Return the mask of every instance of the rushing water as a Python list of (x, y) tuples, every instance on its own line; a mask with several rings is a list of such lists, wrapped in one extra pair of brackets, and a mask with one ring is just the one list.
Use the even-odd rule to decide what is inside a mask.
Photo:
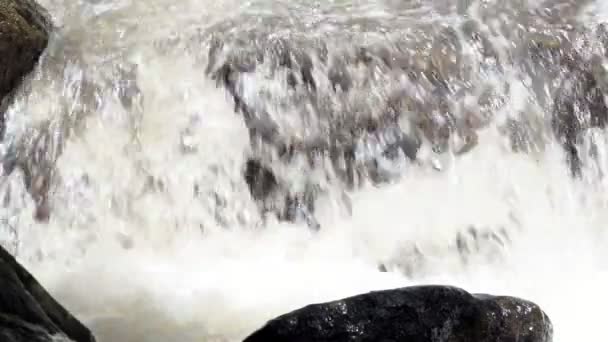
[[(583, 181), (571, 178), (560, 145), (549, 142), (529, 153), (510, 152), (498, 124), (514, 112), (542, 118), (549, 114), (530, 105), (531, 89), (513, 71), (518, 62), (500, 67), (470, 49), (462, 53), (467, 63), (484, 70), (467, 73), (471, 85), (510, 84), (499, 107), (489, 109), (497, 119), (479, 132), (477, 147), (457, 158), (446, 153), (433, 162), (430, 151), (422, 151), (419, 165), (405, 161), (391, 166), (398, 175), (390, 182), (376, 186), (364, 182), (351, 192), (334, 178), (317, 177), (323, 170), (309, 171), (325, 187), (314, 214), (322, 229), (316, 231), (305, 224), (263, 219), (242, 175), (244, 163), (253, 152), (246, 124), (225, 90), (207, 76), (209, 42), (218, 37), (228, 44), (235, 37), (244, 37), (244, 45), (258, 38), (280, 37), (311, 50), (322, 40), (331, 50), (372, 42), (387, 46), (402, 39), (402, 48), (414, 51), (446, 25), (456, 27), (470, 17), (482, 24), (499, 56), (508, 55), (511, 43), (532, 27), (581, 23), (594, 26), (608, 10), (603, 3), (580, 5), (575, 1), (421, 1), (291, 1), (43, 0), (58, 27), (44, 58), (11, 107), (3, 150), (9, 155), (20, 146), (32, 146), (31, 137), (45, 136), (44, 163), (54, 170), (49, 192), (49, 222), (34, 221), (35, 204), (23, 185), (23, 174), (19, 169), (2, 179), (1, 238), (55, 296), (92, 329), (100, 341), (239, 341), (272, 317), (312, 302), (335, 299), (371, 290), (425, 283), (443, 283), (461, 286), (470, 291), (521, 296), (541, 304), (554, 322), (556, 342), (604, 340), (603, 314), (608, 303), (608, 254), (606, 182), (601, 171), (608, 167), (602, 132), (595, 132), (596, 166), (587, 168)], [(324, 134), (296, 111), (305, 107), (287, 87), (258, 71), (241, 80), (248, 99), (264, 88), (258, 100), (278, 123), (284, 135)], [(355, 85), (349, 94), (328, 91), (330, 86), (318, 80), (319, 96), (325, 96), (331, 109), (345, 102), (372, 112), (388, 89), (404, 82), (402, 75), (354, 70)], [(454, 240), (471, 225), (492, 231), (501, 229), (509, 236), (483, 245), (464, 262)], [(307, 174), (274, 161), (275, 172), (295, 184)], [(443, 76), (458, 88), (459, 71), (447, 70)], [(317, 81), (325, 70), (318, 66), (312, 74)], [(387, 266), (388, 272), (379, 272), (379, 263)]]

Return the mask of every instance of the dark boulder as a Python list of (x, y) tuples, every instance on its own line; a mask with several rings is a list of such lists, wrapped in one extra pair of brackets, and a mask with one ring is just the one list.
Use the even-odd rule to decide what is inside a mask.
[[(4, 112), (10, 101), (11, 94), (26, 74), (32, 71), (40, 56), (46, 47), (48, 42), (51, 25), (45, 10), (32, 0), (0, 0), (0, 114)], [(4, 134), (4, 116), (3, 113), (0, 117), (0, 134)]]
[(51, 341), (50, 336), (66, 336), (76, 342), (92, 342), (96, 339), (89, 330), (56, 301), (49, 294), (28, 271), (19, 264), (12, 255), (0, 246), (0, 341), (26, 342)]
[(471, 294), (461, 289), (447, 286), (416, 286), (368, 293), (332, 302), (310, 305), (272, 320), (262, 328), (245, 339), (245, 342), (314, 341), (395, 341), (422, 342), (434, 341), (455, 342), (505, 342), (509, 341), (548, 342), (552, 340), (552, 324), (547, 316), (537, 305), (522, 299), (510, 297)]

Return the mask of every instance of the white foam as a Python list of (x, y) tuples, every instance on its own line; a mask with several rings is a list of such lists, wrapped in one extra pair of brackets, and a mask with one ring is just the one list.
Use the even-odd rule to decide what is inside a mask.
[[(116, 37), (111, 25), (125, 20), (133, 25), (124, 41), (131, 42), (130, 57), (139, 64), (138, 81), (145, 98), (140, 134), (141, 150), (133, 149), (124, 114), (114, 107), (87, 120), (87, 130), (70, 141), (58, 163), (61, 178), (52, 194), (54, 215), (48, 225), (35, 224), (31, 218), (32, 204), (12, 175), (12, 187), (23, 199), (12, 204), (17, 212), (8, 213), (19, 226), (19, 257), (57, 298), (94, 330), (100, 342), (171, 341), (238, 341), (272, 317), (310, 303), (335, 299), (371, 290), (425, 283), (445, 283), (461, 286), (470, 291), (520, 296), (541, 304), (555, 324), (555, 342), (604, 340), (603, 316), (608, 299), (603, 293), (608, 286), (605, 189), (600, 183), (586, 184), (573, 183), (567, 175), (559, 150), (550, 146), (540, 158), (504, 153), (497, 136), (490, 131), (483, 134), (478, 148), (441, 171), (411, 168), (397, 184), (378, 188), (368, 187), (353, 195), (353, 217), (338, 216), (332, 208), (318, 211), (324, 228), (316, 235), (304, 227), (272, 223), (260, 229), (256, 209), (239, 174), (248, 148), (247, 131), (223, 93), (205, 79), (198, 56), (174, 51), (163, 56), (151, 47), (154, 40), (180, 28), (180, 24), (208, 18), (210, 23), (235, 14), (238, 1), (182, 1), (165, 10), (170, 2), (159, 0), (142, 3), (124, 2), (113, 16), (102, 16), (106, 8), (98, 8), (100, 37)], [(455, 234), (469, 225), (496, 227), (505, 225), (513, 241), (503, 259), (476, 258), (465, 268), (451, 251)], [(414, 280), (399, 273), (378, 273), (378, 263), (399, 254), (399, 249), (413, 241), (431, 260)], [(31, 95), (13, 108), (38, 112), (53, 106), (58, 93)], [(46, 2), (68, 27), (82, 9), (59, 2)], [(189, 144), (196, 147), (196, 154), (180, 154), (180, 132), (191, 124), (195, 133)], [(163, 192), (146, 192), (146, 173), (162, 183)], [(217, 219), (236, 227), (228, 230), (221, 227)], [(193, 196), (195, 186), (203, 196)], [(47, 87), (42, 80), (35, 89)]]

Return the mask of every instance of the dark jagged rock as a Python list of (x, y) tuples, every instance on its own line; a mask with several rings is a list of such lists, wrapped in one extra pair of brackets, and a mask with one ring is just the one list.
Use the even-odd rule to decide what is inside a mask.
[(0, 0), (0, 129), (0, 136), (4, 136), (4, 112), (9, 104), (12, 93), (26, 74), (32, 71), (40, 56), (47, 46), (51, 24), (46, 11), (33, 0)]
[(20, 265), (10, 253), (0, 246), (0, 341), (29, 342), (50, 341), (50, 335), (64, 335), (76, 342), (94, 342), (95, 338), (90, 331), (55, 300), (48, 293), (27, 270)]
[(550, 342), (552, 338), (552, 323), (546, 314), (535, 304), (519, 298), (481, 294), (473, 295), (461, 289), (447, 286), (416, 286), (368, 293), (326, 303), (310, 305), (274, 319), (245, 339), (245, 342), (255, 342), (354, 341), (400, 341), (423, 342), (433, 341), (468, 342), (510, 342), (515, 341), (538, 342)]

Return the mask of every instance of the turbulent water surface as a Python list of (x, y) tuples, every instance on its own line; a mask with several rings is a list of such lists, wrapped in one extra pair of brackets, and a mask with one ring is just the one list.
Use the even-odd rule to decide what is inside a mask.
[[(565, 51), (567, 43), (580, 53), (580, 59), (595, 62), (594, 77), (602, 84), (603, 40), (597, 33), (608, 9), (604, 4), (571, 0), (460, 0), (293, 1), (42, 0), (58, 27), (37, 69), (23, 85), (9, 111), (2, 151), (6, 163), (21, 160), (1, 181), (1, 239), (52, 293), (94, 331), (99, 341), (239, 341), (273, 317), (309, 303), (336, 299), (366, 291), (423, 283), (450, 283), (471, 291), (521, 296), (541, 304), (555, 323), (555, 342), (604, 341), (605, 290), (608, 286), (606, 143), (602, 129), (588, 130), (580, 140), (581, 178), (571, 178), (572, 164), (548, 128), (564, 87), (554, 82), (583, 76), (551, 65), (552, 59), (531, 48)], [(429, 131), (414, 163), (401, 152), (387, 159), (383, 127), (356, 139), (343, 132), (372, 116), (382, 123), (392, 100), (410, 99), (397, 107), (436, 122), (449, 117), (465, 124), (448, 137), (439, 129)], [(280, 184), (279, 194), (315, 186), (314, 209), (300, 205), (290, 221), (272, 214), (282, 209), (253, 198), (242, 171), (252, 155), (264, 162)], [(327, 150), (314, 161), (281, 159), (271, 148), (284, 149)], [(346, 149), (355, 162), (335, 160)], [(246, 104), (235, 113), (235, 98)], [(478, 142), (469, 150), (466, 140)]]

